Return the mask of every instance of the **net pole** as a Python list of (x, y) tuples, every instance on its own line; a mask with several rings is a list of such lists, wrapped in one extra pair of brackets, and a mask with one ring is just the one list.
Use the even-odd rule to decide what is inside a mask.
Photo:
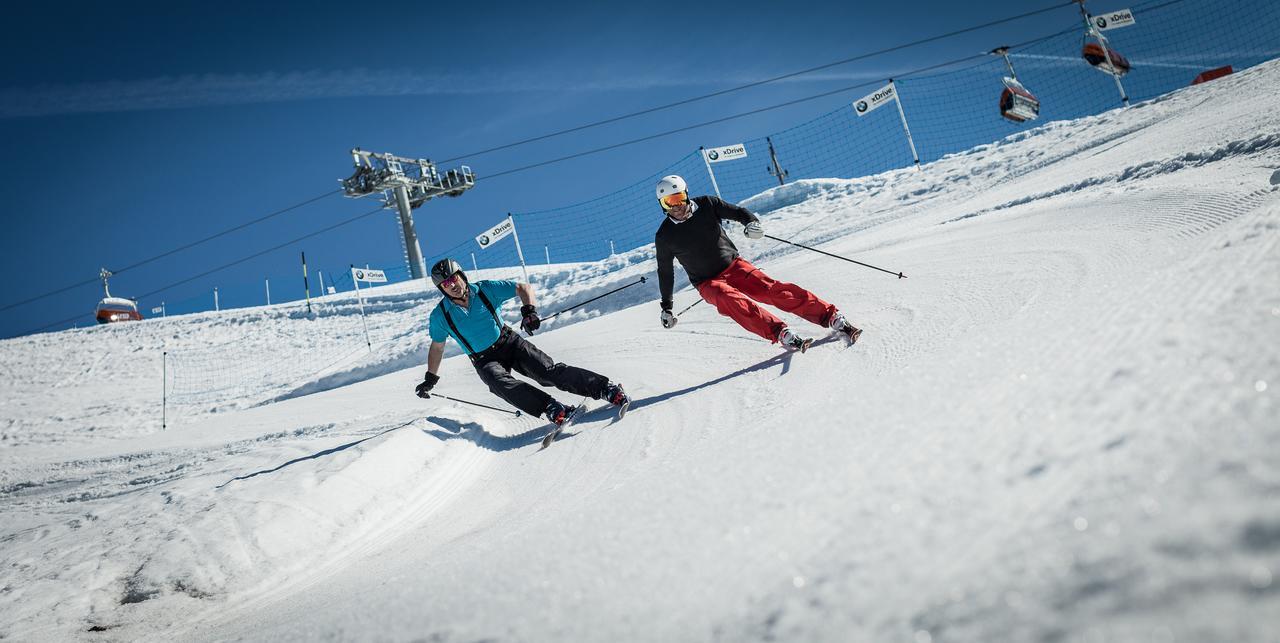
[(919, 158), (903, 107), (902, 108), (901, 96), (893, 80), (891, 78), (889, 84), (893, 89), (894, 99), (911, 151), (913, 157), (914, 165), (917, 171), (920, 169), (920, 162)]
[(718, 198), (722, 198), (718, 184), (710, 163), (704, 148), (700, 146), (699, 150), (703, 160), (715, 192)]
[(512, 233), (516, 247), (524, 278), (524, 283), (529, 283), (528, 273), (526, 264), (519, 238), (512, 214), (509, 212), (507, 217), (512, 229)]

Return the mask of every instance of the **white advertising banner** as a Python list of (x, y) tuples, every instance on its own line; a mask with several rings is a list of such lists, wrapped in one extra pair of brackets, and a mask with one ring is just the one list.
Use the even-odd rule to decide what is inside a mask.
[(1127, 9), (1117, 11), (1093, 16), (1092, 20), (1094, 25), (1098, 30), (1103, 31), (1130, 26), (1136, 22), (1131, 10)]
[(513, 220), (507, 218), (483, 233), (475, 237), (476, 242), (483, 250), (513, 232), (514, 228)]
[(704, 154), (708, 162), (715, 163), (743, 158), (747, 157), (747, 152), (745, 148), (745, 144), (740, 144), (742, 143), (728, 146), (704, 149)]
[(383, 283), (387, 282), (387, 278), (382, 270), (372, 269), (366, 269), (352, 268), (353, 279), (357, 281), (363, 281), (373, 283)]
[(888, 103), (896, 97), (896, 90), (894, 85), (891, 83), (853, 103), (853, 107), (857, 116), (862, 116)]

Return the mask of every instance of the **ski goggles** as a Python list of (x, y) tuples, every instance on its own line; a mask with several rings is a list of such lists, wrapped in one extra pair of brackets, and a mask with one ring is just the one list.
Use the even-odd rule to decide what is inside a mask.
[(666, 195), (659, 199), (661, 205), (664, 211), (685, 205), (689, 202), (688, 192), (677, 192)]
[(462, 278), (459, 273), (455, 273), (455, 274), (440, 282), (440, 288), (451, 288), (461, 284)]

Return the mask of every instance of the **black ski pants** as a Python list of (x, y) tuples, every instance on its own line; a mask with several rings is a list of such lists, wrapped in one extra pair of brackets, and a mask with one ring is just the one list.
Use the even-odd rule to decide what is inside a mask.
[(494, 394), (526, 413), (536, 417), (543, 414), (552, 397), (542, 390), (515, 378), (511, 372), (513, 370), (530, 378), (542, 386), (550, 386), (575, 394), (600, 399), (609, 380), (602, 375), (580, 368), (557, 363), (531, 343), (525, 340), (508, 327), (504, 327), (499, 338), (492, 346), (472, 356), (473, 364), (480, 377)]

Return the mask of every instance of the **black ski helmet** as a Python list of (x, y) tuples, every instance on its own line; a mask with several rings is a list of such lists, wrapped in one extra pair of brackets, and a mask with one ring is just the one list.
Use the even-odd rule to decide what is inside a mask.
[(441, 283), (456, 274), (461, 275), (464, 281), (468, 281), (461, 267), (456, 261), (451, 258), (444, 258), (437, 262), (431, 269), (431, 278), (436, 287), (440, 288)]

